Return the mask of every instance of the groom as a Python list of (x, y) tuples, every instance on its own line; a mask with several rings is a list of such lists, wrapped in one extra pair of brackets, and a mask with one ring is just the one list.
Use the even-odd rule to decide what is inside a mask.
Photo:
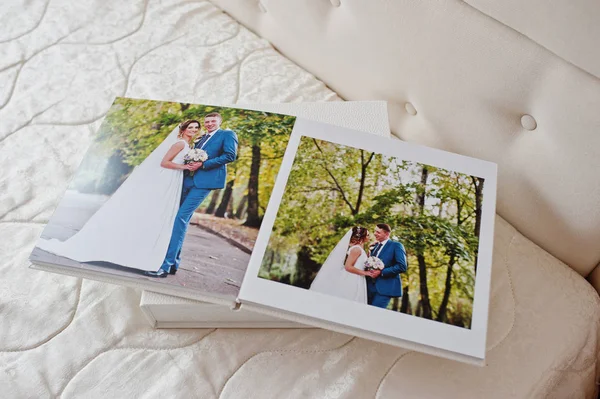
[(385, 309), (393, 297), (402, 297), (402, 283), (400, 274), (407, 271), (406, 253), (403, 245), (399, 242), (394, 241), (390, 239), (391, 229), (388, 224), (381, 223), (376, 225), (374, 233), (377, 242), (371, 251), (370, 255), (379, 258), (384, 264), (384, 268), (380, 271), (375, 271), (371, 272), (371, 277), (367, 277), (367, 290), (368, 304)]
[(193, 177), (186, 173), (184, 177), (180, 207), (176, 216), (170, 241), (166, 256), (160, 269), (156, 272), (146, 272), (146, 275), (153, 277), (165, 277), (169, 274), (175, 274), (179, 267), (180, 261), (180, 255), (187, 227), (194, 212), (212, 190), (224, 188), (227, 174), (226, 164), (235, 161), (237, 156), (238, 139), (236, 133), (230, 130), (220, 129), (222, 118), (220, 114), (215, 112), (207, 114), (204, 118), (204, 126), (207, 132), (200, 140), (196, 142), (194, 148), (204, 150), (209, 158), (203, 162), (192, 163)]

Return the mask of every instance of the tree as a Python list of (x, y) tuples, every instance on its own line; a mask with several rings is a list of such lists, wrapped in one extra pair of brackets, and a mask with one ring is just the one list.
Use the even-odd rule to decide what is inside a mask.
[(247, 202), (247, 195), (244, 195), (238, 204), (234, 215), (236, 219), (242, 219), (246, 208)]
[[(73, 184), (77, 188), (110, 194), (126, 179), (135, 166), (139, 165), (183, 120), (190, 119), (203, 120), (203, 116), (210, 112), (219, 112), (223, 118), (222, 128), (233, 130), (237, 134), (239, 142), (238, 159), (228, 165), (228, 177), (235, 173), (230, 203), (237, 203), (240, 190), (251, 192), (242, 194), (249, 197), (244, 201), (250, 216), (246, 220), (249, 226), (258, 227), (261, 222), (263, 213), (270, 196), (295, 120), (292, 116), (274, 114), (265, 112), (212, 106), (207, 105), (118, 98), (109, 110), (88, 156), (87, 168)], [(212, 214), (218, 205), (218, 194), (212, 194), (206, 212)], [(98, 168), (99, 160), (110, 160), (111, 166), (103, 173), (104, 163)], [(229, 203), (224, 203), (225, 210)]]
[(412, 314), (412, 310), (411, 305), (409, 299), (409, 286), (408, 284), (404, 286), (403, 291), (402, 302), (400, 312), (407, 314)]
[(254, 227), (259, 227), (262, 221), (262, 220), (259, 214), (259, 183), (260, 161), (261, 151), (260, 144), (256, 143), (252, 145), (252, 160), (250, 170), (250, 175), (248, 183), (248, 194), (247, 196), (248, 200), (247, 218), (244, 224), (245, 226)]
[(352, 215), (358, 214), (363, 200), (363, 196), (366, 182), (368, 167), (375, 155), (373, 152), (367, 153), (362, 149), (358, 150), (360, 157), (360, 173), (358, 178), (359, 182), (355, 201), (352, 201), (352, 198), (349, 192), (343, 188), (335, 174), (331, 171), (328, 165), (332, 161), (331, 154), (326, 154), (319, 144), (319, 140), (313, 139), (313, 143), (320, 154), (319, 164), (327, 174), (331, 181), (331, 189), (337, 191), (346, 205), (348, 206)]
[(331, 250), (350, 227), (359, 225), (371, 228), (377, 223), (384, 222), (392, 226), (393, 232), (404, 245), (410, 260), (407, 272), (402, 275), (404, 298), (390, 302), (392, 310), (467, 327), (471, 319), (474, 281), (474, 254), (478, 240), (475, 234), (476, 192), (470, 176), (422, 164), (407, 161), (321, 140), (302, 137), (288, 179), (269, 241), (268, 249), (275, 252), (274, 256), (266, 256), (259, 272), (261, 276), (305, 288), (309, 286)]
[[(448, 249), (448, 251), (450, 258), (448, 262), (443, 297), (438, 312), (436, 320), (444, 322), (447, 320), (447, 308), (452, 287), (452, 280), (453, 268), (456, 261), (456, 247), (452, 245)], [(461, 197), (449, 194), (454, 199), (456, 207), (456, 225), (460, 226), (464, 220), (461, 217), (463, 206), (464, 205)], [(454, 177), (458, 186), (459, 180), (459, 176)]]
[[(293, 117), (254, 111), (239, 111), (235, 117), (240, 139), (240, 146), (244, 145), (247, 149), (242, 155), (240, 152), (240, 158), (244, 157), (244, 164), (248, 166), (247, 202), (247, 216), (244, 225), (251, 227), (259, 227), (262, 221), (261, 206), (261, 198), (263, 202), (268, 201), (280, 165), (295, 121)], [(246, 163), (249, 156), (250, 162)]]
[[(420, 301), (422, 312), (422, 317), (429, 319), (431, 319), (432, 315), (427, 282), (427, 267), (426, 265), (423, 246), (418, 246), (417, 251), (417, 258), (419, 267), (420, 287)], [(423, 215), (425, 210), (425, 202), (428, 173), (428, 168), (424, 165), (422, 166), (421, 183), (421, 188), (418, 193), (417, 202), (420, 215)]]
[[(472, 180), (475, 190), (475, 201), (476, 205), (475, 214), (476, 219), (474, 229), (474, 233), (475, 237), (479, 237), (480, 233), (481, 222), (482, 212), (483, 190), (484, 180), (483, 178), (471, 176)], [(477, 270), (477, 261), (478, 249), (476, 246), (475, 251), (475, 264), (474, 262), (475, 273)]]
[(223, 218), (225, 215), (232, 200), (232, 196), (234, 180), (232, 179), (228, 181), (222, 196), (221, 201), (218, 207), (215, 212), (215, 216)]
[(218, 200), (221, 194), (221, 190), (214, 190), (211, 195), (211, 198), (209, 204), (206, 209), (205, 212), (207, 214), (212, 214), (215, 212), (217, 205)]

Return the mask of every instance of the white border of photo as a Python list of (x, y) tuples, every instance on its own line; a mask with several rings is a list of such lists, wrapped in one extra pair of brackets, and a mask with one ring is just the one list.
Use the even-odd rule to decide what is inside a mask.
[[(297, 118), (283, 161), (240, 292), (239, 299), (244, 304), (250, 302), (259, 306), (253, 309), (259, 311), (264, 308), (279, 309), (278, 316), (297, 321), (299, 316), (306, 322), (314, 321), (316, 326), (325, 326), (322, 322), (333, 323), (327, 327), (335, 330), (335, 326), (346, 326), (337, 330), (382, 342), (396, 344), (425, 352), (481, 365), (485, 358), (486, 337), (490, 289), (497, 179), (497, 164), (397, 140), (389, 139), (345, 128)], [(259, 270), (264, 256), (300, 140), (304, 136), (314, 138), (361, 149), (479, 177), (485, 178), (478, 256), (478, 265), (475, 283), (472, 321), (470, 329), (460, 327), (359, 303), (258, 277)], [(465, 359), (452, 354), (466, 355)]]

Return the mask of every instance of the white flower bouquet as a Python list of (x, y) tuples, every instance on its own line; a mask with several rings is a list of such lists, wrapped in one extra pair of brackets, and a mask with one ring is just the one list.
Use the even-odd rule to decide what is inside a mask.
[(373, 256), (369, 257), (368, 257), (364, 264), (366, 272), (367, 271), (378, 270), (382, 270), (385, 266), (383, 262), (378, 258)]
[[(205, 150), (199, 149), (191, 149), (184, 157), (184, 164), (186, 164), (198, 162), (203, 162), (207, 160), (208, 159), (208, 155)], [(194, 176), (194, 171), (190, 171), (190, 176)]]

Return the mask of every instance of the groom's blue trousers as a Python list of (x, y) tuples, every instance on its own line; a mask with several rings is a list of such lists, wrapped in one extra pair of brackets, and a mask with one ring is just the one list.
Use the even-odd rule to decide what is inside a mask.
[(368, 304), (374, 306), (386, 309), (393, 297), (383, 295), (378, 293), (375, 287), (375, 283), (369, 278), (367, 278), (367, 296)]
[(371, 298), (371, 305), (374, 306), (386, 309), (388, 307), (390, 300), (391, 302), (392, 297), (382, 295), (378, 293), (374, 293)]
[(211, 191), (210, 189), (198, 188), (194, 186), (193, 178), (186, 176), (183, 181), (183, 186), (180, 207), (175, 219), (171, 238), (167, 252), (163, 263), (161, 267), (164, 271), (169, 272), (172, 266), (176, 271), (179, 267), (180, 261), (180, 255), (188, 225), (194, 212), (200, 205)]

